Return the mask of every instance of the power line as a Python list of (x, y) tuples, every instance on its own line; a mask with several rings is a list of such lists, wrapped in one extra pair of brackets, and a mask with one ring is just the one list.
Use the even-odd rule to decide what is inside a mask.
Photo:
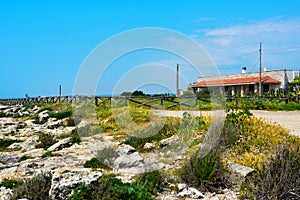
[(264, 52), (273, 51), (288, 50), (295, 49), (299, 49), (300, 48), (300, 44), (299, 46), (286, 47), (280, 48), (275, 48), (271, 49), (261, 50)]

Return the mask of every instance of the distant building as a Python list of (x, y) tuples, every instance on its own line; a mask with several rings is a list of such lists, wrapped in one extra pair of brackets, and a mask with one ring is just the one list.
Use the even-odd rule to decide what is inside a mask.
[[(246, 67), (242, 67), (242, 73), (240, 74), (223, 75), (219, 76), (199, 77), (198, 82), (190, 85), (193, 89), (196, 94), (207, 88), (212, 88), (217, 89), (219, 88), (221, 92), (225, 95), (232, 96), (236, 95), (241, 96), (248, 96), (252, 93), (258, 92), (259, 88), (260, 77), (259, 72), (254, 72), (246, 73)], [(286, 89), (289, 87), (289, 83), (297, 76), (299, 76), (300, 70), (275, 70), (269, 71), (265, 68), (261, 75), (262, 87), (262, 92), (265, 93), (271, 91), (271, 90), (276, 91), (280, 89)]]

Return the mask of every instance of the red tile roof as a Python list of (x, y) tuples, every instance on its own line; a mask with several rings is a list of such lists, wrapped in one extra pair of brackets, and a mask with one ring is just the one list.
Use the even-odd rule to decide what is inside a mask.
[[(250, 77), (248, 78), (241, 78), (229, 79), (217, 80), (203, 81), (190, 85), (193, 87), (197, 87), (214, 86), (233, 85), (243, 85), (259, 83), (259, 77)], [(281, 83), (280, 81), (269, 76), (262, 76), (262, 83)]]

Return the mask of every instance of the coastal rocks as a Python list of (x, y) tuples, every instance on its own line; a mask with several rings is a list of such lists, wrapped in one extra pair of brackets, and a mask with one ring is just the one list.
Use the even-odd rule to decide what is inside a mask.
[(51, 151), (50, 152), (59, 150), (64, 148), (69, 147), (72, 145), (72, 138), (70, 137), (68, 138), (62, 139), (62, 140), (54, 144), (47, 149), (47, 151)]
[(77, 187), (82, 184), (92, 184), (97, 183), (97, 181), (102, 175), (102, 173), (98, 171), (93, 171), (90, 169), (82, 168), (84, 169), (75, 169), (61, 173), (54, 173), (53, 175), (51, 187), (49, 194), (51, 199), (62, 200), (71, 195), (73, 189)]

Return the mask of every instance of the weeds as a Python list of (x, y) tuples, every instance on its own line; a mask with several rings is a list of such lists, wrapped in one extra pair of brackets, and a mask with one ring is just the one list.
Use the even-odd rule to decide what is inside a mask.
[(247, 181), (242, 185), (241, 190), (241, 199), (299, 199), (300, 195), (300, 149), (299, 145), (294, 145), (287, 144), (278, 147), (276, 153), (269, 158), (267, 162), (263, 163), (261, 168), (258, 172), (254, 178)]
[(26, 179), (16, 187), (14, 188), (13, 193), (11, 199), (14, 200), (24, 198), (32, 200), (42, 200), (40, 199), (46, 200), (50, 200), (49, 196), (49, 192), (51, 185), (51, 181), (52, 177), (50, 173), (42, 173), (36, 175), (32, 178), (28, 179)]
[(24, 181), (20, 180), (6, 179), (8, 180), (4, 180), (0, 183), (0, 187), (4, 187), (12, 189), (19, 186), (19, 185), (23, 183), (23, 182)]
[(8, 148), (11, 144), (15, 143), (24, 142), (20, 140), (5, 139), (0, 139), (0, 151), (4, 151), (7, 150), (7, 146)]
[(99, 168), (106, 169), (112, 169), (106, 165), (98, 160), (97, 158), (92, 158), (92, 159), (85, 162), (84, 165), (85, 168), (90, 168), (95, 169)]
[(140, 185), (136, 183), (124, 183), (116, 178), (114, 174), (104, 174), (98, 181), (98, 183), (94, 185), (87, 185), (83, 184), (76, 188), (73, 193), (67, 200), (89, 199), (98, 200), (104, 200), (102, 199), (109, 200), (119, 199), (138, 200), (151, 200), (153, 199), (149, 191), (144, 188)]
[(51, 135), (52, 134), (41, 132), (38, 133), (39, 139), (38, 141), (40, 142), (37, 144), (36, 143), (36, 148), (44, 148), (45, 150), (57, 142), (57, 140), (53, 138), (55, 137)]

